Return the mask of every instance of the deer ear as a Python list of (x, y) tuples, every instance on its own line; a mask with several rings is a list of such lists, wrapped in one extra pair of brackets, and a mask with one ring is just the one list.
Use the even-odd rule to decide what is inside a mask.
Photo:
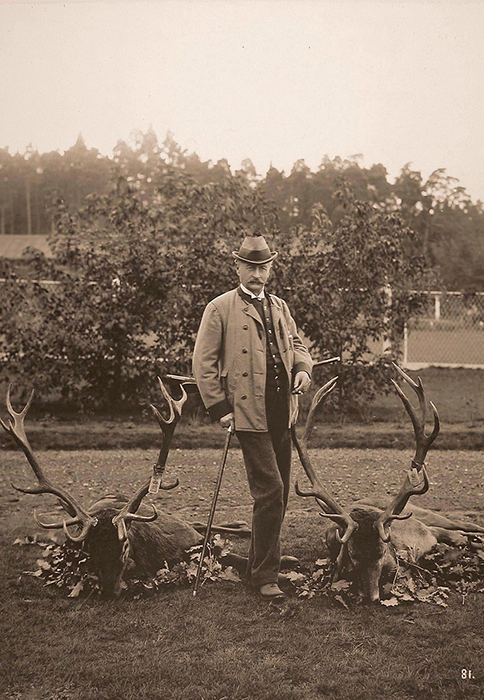
[(384, 523), (380, 518), (373, 524), (382, 542), (387, 543), (391, 540), (391, 533), (390, 524), (388, 521)]

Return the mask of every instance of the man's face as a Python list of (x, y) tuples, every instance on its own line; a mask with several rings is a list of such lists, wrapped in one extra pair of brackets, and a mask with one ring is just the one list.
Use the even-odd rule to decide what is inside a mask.
[(240, 282), (243, 286), (257, 296), (261, 291), (269, 278), (272, 265), (272, 262), (261, 264), (248, 263), (240, 261), (236, 261), (236, 267)]

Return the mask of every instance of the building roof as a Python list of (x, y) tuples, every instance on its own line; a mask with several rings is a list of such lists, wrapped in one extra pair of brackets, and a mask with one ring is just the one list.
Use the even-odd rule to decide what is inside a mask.
[(47, 240), (47, 236), (43, 235), (0, 235), (0, 257), (3, 257), (14, 260), (20, 260), (24, 251), (29, 247), (34, 248), (42, 252), (49, 258), (53, 257)]

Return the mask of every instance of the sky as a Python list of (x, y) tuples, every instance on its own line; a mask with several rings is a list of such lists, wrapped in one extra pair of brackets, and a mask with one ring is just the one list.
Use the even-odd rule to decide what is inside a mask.
[(362, 155), (361, 165), (384, 164), (392, 180), (407, 162), (426, 179), (436, 168), (444, 168), (465, 187), (474, 200), (484, 200), (484, 1), (469, 0), (202, 0), (29, 2), (0, 0), (0, 147), (23, 152), (29, 143), (41, 152), (68, 149), (82, 132), (86, 145), (110, 156), (118, 139), (130, 140), (134, 131), (153, 128), (161, 141), (169, 129), (182, 147), (206, 160), (227, 159), (234, 171), (248, 157), (261, 175), (272, 165), (288, 173), (299, 158), (315, 171), (324, 157)]

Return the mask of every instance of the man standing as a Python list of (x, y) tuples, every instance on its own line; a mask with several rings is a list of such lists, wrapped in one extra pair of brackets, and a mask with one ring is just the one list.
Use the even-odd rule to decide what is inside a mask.
[(307, 349), (299, 337), (295, 323), (285, 302), (281, 299), (264, 291), (277, 252), (271, 252), (263, 236), (246, 236), (238, 252), (232, 252), (240, 283), (239, 287), (223, 294), (210, 302), (205, 309), (196, 340), (193, 359), (193, 371), (204, 404), (212, 420), (221, 422), (222, 427), (235, 429), (243, 454), (249, 486), (254, 503), (247, 577), (263, 599), (273, 600), (284, 596), (277, 584), (280, 562), (280, 535), (289, 493), (291, 452), (290, 426), (297, 420), (298, 395), (304, 393), (310, 385), (312, 362)]

